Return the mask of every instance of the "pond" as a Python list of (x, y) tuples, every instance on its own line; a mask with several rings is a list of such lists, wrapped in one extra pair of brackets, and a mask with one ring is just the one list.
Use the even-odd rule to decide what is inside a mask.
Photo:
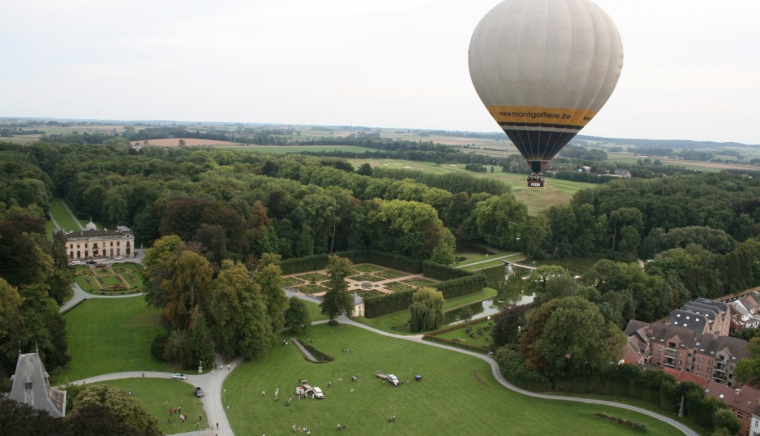
[[(496, 289), (498, 293), (496, 297), (481, 302), (475, 303), (446, 312), (446, 324), (453, 324), (464, 322), (469, 318), (481, 318), (498, 313), (504, 305), (512, 303), (520, 305), (528, 304), (533, 301), (533, 295), (524, 295), (523, 290), (524, 280), (521, 279), (531, 271), (523, 268), (502, 265), (482, 270), (478, 272), (486, 276), (486, 286)], [(464, 319), (459, 319), (463, 311), (468, 312), (471, 316)]]
[[(529, 269), (504, 265), (478, 271), (486, 277), (486, 286), (496, 289), (498, 293), (496, 297), (446, 312), (446, 324), (455, 324), (467, 321), (467, 318), (473, 319), (482, 318), (498, 313), (504, 305), (512, 303), (519, 305), (530, 304), (533, 300), (533, 295), (525, 295), (523, 291), (524, 282), (523, 278), (530, 273)], [(588, 271), (595, 263), (602, 259), (601, 257), (592, 257), (584, 258), (574, 257), (570, 258), (535, 260), (521, 261), (520, 264), (529, 266), (558, 265), (563, 267), (575, 275), (581, 275)], [(460, 319), (463, 311), (471, 316)]]

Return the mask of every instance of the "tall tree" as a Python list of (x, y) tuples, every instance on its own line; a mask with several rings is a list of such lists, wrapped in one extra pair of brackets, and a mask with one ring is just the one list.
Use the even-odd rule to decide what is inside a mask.
[(285, 312), (284, 319), (285, 317), (285, 327), (294, 332), (299, 333), (307, 329), (311, 323), (309, 312), (305, 302), (296, 296), (290, 298), (288, 309)]
[(161, 284), (161, 289), (170, 297), (163, 311), (165, 318), (177, 328), (188, 329), (191, 321), (191, 313), (195, 306), (199, 305), (202, 309), (207, 310), (213, 271), (206, 258), (192, 251), (182, 250), (170, 260), (170, 268), (172, 272), (169, 280), (164, 280)]
[(621, 358), (626, 341), (626, 337), (616, 325), (606, 322), (596, 305), (580, 297), (569, 297), (559, 300), (553, 300), (543, 305), (529, 320), (528, 333), (521, 338), (521, 348), (529, 366), (552, 378), (563, 378), (598, 371)]
[(413, 294), (412, 303), (410, 307), (411, 316), (410, 325), (410, 331), (417, 332), (429, 330), (433, 330), (443, 325), (445, 317), (443, 310), (443, 304), (445, 301), (442, 292), (430, 287), (421, 287)]
[(68, 415), (67, 420), (75, 419), (78, 414), (84, 412), (89, 405), (95, 404), (106, 408), (121, 423), (135, 429), (140, 435), (149, 436), (156, 436), (163, 435), (156, 418), (145, 410), (138, 399), (127, 395), (127, 393), (115, 387), (105, 385), (97, 386), (92, 385), (85, 388), (75, 399), (73, 408)]
[(283, 288), (282, 271), (280, 267), (280, 256), (266, 253), (262, 255), (257, 271), (253, 276), (253, 281), (260, 286), (261, 292), (267, 311), (272, 330), (276, 335), (283, 328), (284, 322), (283, 311), (287, 308), (288, 300)]
[(348, 284), (344, 279), (356, 273), (350, 260), (334, 255), (330, 255), (327, 269), (327, 273), (329, 277), (328, 286), (328, 290), (324, 296), (323, 301), (320, 305), (322, 314), (328, 316), (331, 322), (337, 317), (344, 313), (351, 313), (353, 308), (351, 295), (347, 292)]

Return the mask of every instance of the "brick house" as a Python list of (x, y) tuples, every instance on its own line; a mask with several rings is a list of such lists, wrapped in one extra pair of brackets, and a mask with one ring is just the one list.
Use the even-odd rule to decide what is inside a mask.
[(714, 397), (719, 399), (728, 405), (730, 409), (742, 423), (742, 428), (739, 434), (743, 436), (749, 436), (752, 425), (753, 415), (760, 403), (760, 391), (749, 386), (745, 386), (740, 389), (732, 389), (711, 379), (705, 390), (705, 395)]

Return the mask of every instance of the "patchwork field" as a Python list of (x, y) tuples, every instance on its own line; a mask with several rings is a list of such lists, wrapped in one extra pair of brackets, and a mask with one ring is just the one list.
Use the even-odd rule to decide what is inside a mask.
[[(393, 435), (474, 435), (500, 433), (514, 435), (568, 434), (598, 436), (636, 435), (641, 433), (593, 416), (597, 412), (602, 411), (646, 424), (651, 435), (679, 435), (675, 428), (635, 413), (608, 407), (534, 399), (512, 392), (497, 384), (487, 363), (473, 357), (428, 346), (385, 337), (350, 326), (315, 326), (307, 333), (315, 348), (334, 357), (334, 361), (323, 364), (310, 363), (293, 347), (275, 347), (267, 357), (243, 364), (231, 374), (225, 383), (228, 418), (236, 434), (286, 435), (292, 433), (292, 426), (307, 427), (314, 434), (335, 433), (337, 424), (344, 425), (350, 434)], [(282, 400), (286, 399), (304, 378), (324, 390), (324, 400), (294, 400), (288, 407), (285, 401), (275, 402), (271, 393), (279, 387)], [(373, 375), (377, 370), (397, 375), (404, 384), (398, 387), (383, 384)], [(396, 415), (395, 423), (387, 423), (389, 415)], [(422, 382), (413, 381), (416, 374), (422, 375)], [(357, 377), (357, 383), (349, 382), (352, 375)], [(342, 353), (343, 349), (351, 349), (351, 354)], [(265, 390), (268, 396), (259, 395)]]

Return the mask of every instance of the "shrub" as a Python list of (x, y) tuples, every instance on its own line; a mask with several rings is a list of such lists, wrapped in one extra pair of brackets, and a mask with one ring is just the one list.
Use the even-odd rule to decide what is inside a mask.
[(158, 360), (165, 362), (164, 355), (164, 349), (167, 341), (169, 337), (169, 332), (165, 332), (157, 335), (152, 342), (150, 351), (152, 356)]
[(424, 276), (443, 281), (465, 277), (472, 276), (473, 272), (466, 271), (448, 266), (439, 264), (431, 261), (424, 261), (422, 264), (423, 272)]
[(627, 427), (633, 429), (637, 430), (641, 432), (648, 432), (646, 425), (620, 417), (610, 415), (605, 412), (599, 412), (594, 414), (596, 417), (609, 420), (618, 423)]

